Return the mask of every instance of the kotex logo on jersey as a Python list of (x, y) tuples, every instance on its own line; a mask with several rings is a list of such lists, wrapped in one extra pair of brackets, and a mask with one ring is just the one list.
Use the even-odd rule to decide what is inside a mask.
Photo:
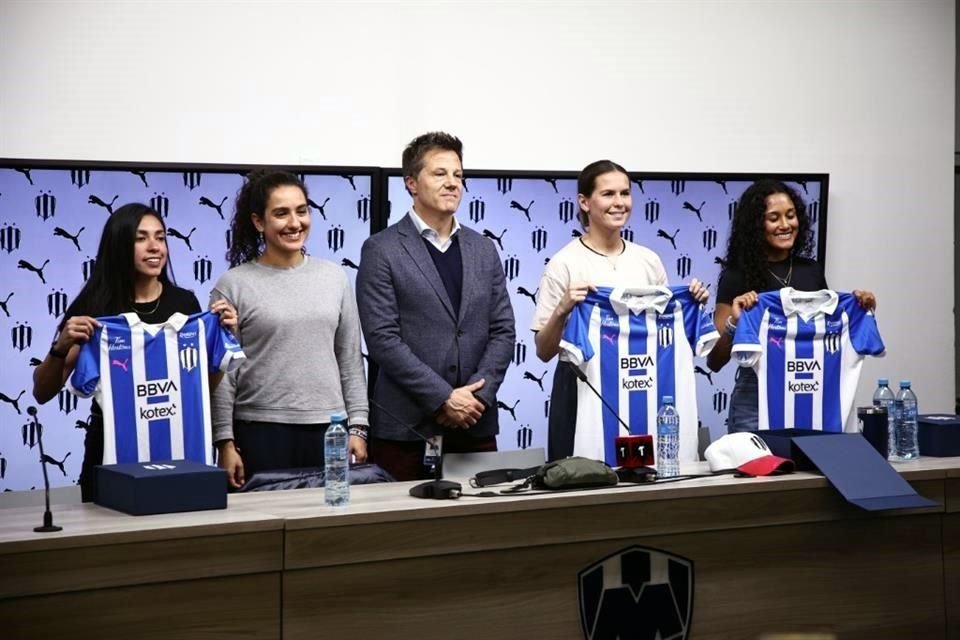
[(652, 356), (642, 354), (619, 357), (621, 389), (628, 391), (649, 391), (655, 387), (656, 373), (656, 361)]
[(178, 393), (179, 389), (175, 381), (171, 379), (163, 379), (134, 384), (137, 401), (138, 417), (140, 421), (148, 421), (171, 418), (177, 415), (177, 404), (170, 401), (170, 394)]
[(822, 365), (818, 360), (811, 358), (794, 358), (785, 360), (786, 384), (787, 391), (794, 394), (815, 393), (820, 391), (820, 376), (822, 372)]

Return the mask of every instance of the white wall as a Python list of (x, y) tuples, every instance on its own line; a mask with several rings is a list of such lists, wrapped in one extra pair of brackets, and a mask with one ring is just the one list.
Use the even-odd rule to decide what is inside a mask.
[[(955, 99), (955, 4), (952, 0), (655, 2), (600, 1), (421, 2), (55, 2), (7, 0), (0, 5), (0, 157), (106, 160), (397, 165), (403, 144), (424, 129), (448, 129), (464, 139), (469, 168), (576, 169), (599, 157), (610, 157), (635, 170), (830, 172), (828, 279), (836, 289), (871, 288), (878, 294), (880, 325), (890, 352), (885, 362), (867, 364), (859, 401), (868, 397), (877, 374), (913, 378), (924, 409), (952, 410), (954, 394), (952, 155)], [(923, 309), (922, 332), (915, 331), (918, 307)]]

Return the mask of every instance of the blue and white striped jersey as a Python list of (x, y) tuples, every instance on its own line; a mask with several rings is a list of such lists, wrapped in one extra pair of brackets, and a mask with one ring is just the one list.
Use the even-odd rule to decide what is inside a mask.
[(607, 409), (584, 383), (578, 387), (577, 419), (574, 440), (574, 454), (615, 464), (614, 438), (618, 435), (655, 434), (657, 413), (664, 395), (673, 396), (680, 418), (680, 461), (696, 461), (698, 419), (693, 357), (706, 355), (719, 338), (711, 319), (684, 287), (599, 288), (575, 307), (567, 321), (561, 341), (561, 358), (578, 366), (615, 412), (631, 429), (627, 434), (613, 413)]
[(797, 428), (841, 432), (852, 408), (863, 360), (866, 355), (882, 356), (885, 350), (873, 313), (862, 308), (852, 294), (825, 290), (806, 292), (786, 288), (760, 294), (758, 304), (740, 316), (732, 349), (741, 366), (753, 367), (757, 373), (759, 388), (759, 430)]
[(100, 326), (89, 341), (82, 346), (68, 388), (81, 397), (94, 396), (102, 410), (104, 421), (104, 464), (183, 459), (212, 464), (212, 444), (209, 375), (217, 370), (227, 371), (245, 357), (234, 337), (220, 326), (218, 316), (210, 311), (187, 316), (178, 312), (162, 324), (145, 324), (135, 313), (99, 318)]

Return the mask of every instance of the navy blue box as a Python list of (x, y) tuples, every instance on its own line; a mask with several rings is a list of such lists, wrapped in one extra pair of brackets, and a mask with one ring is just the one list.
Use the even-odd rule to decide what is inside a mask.
[(97, 469), (98, 481), (96, 504), (134, 515), (143, 515), (227, 508), (228, 481), (225, 470), (186, 460), (101, 465)]
[(825, 432), (820, 430), (802, 429), (790, 428), (792, 429), (761, 430), (756, 432), (764, 441), (774, 455), (793, 460), (797, 471), (816, 471), (817, 467), (809, 458), (793, 441), (796, 438), (815, 436), (829, 435), (835, 432)]
[(925, 456), (942, 457), (960, 456), (960, 416), (945, 414), (927, 414), (918, 416), (918, 437), (920, 454)]

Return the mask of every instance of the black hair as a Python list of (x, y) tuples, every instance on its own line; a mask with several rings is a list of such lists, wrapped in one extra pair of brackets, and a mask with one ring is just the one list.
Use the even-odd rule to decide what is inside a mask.
[(299, 188), (307, 199), (308, 193), (306, 186), (295, 174), (282, 170), (265, 168), (252, 170), (247, 176), (246, 181), (237, 193), (234, 213), (231, 223), (232, 241), (225, 256), (231, 267), (255, 260), (262, 254), (261, 237), (252, 220), (253, 215), (263, 218), (270, 196), (274, 189), (281, 186), (293, 186)]
[(777, 194), (783, 194), (790, 198), (795, 209), (799, 225), (797, 238), (790, 252), (791, 256), (809, 256), (813, 245), (813, 234), (806, 206), (797, 191), (780, 181), (772, 179), (762, 179), (749, 186), (739, 200), (733, 217), (725, 262), (727, 267), (738, 268), (742, 273), (750, 290), (763, 291), (766, 286), (766, 274), (768, 266), (767, 245), (765, 230), (765, 215), (768, 197)]
[[(147, 205), (139, 203), (128, 203), (114, 211), (103, 227), (94, 267), (88, 279), (66, 312), (58, 328), (58, 332), (62, 329), (67, 318), (77, 315), (104, 316), (133, 311), (136, 272), (134, 264), (134, 249), (139, 225), (145, 216), (155, 216), (166, 233), (166, 227), (161, 215)], [(168, 251), (165, 265), (159, 276), (159, 281), (165, 286), (175, 284)]]

